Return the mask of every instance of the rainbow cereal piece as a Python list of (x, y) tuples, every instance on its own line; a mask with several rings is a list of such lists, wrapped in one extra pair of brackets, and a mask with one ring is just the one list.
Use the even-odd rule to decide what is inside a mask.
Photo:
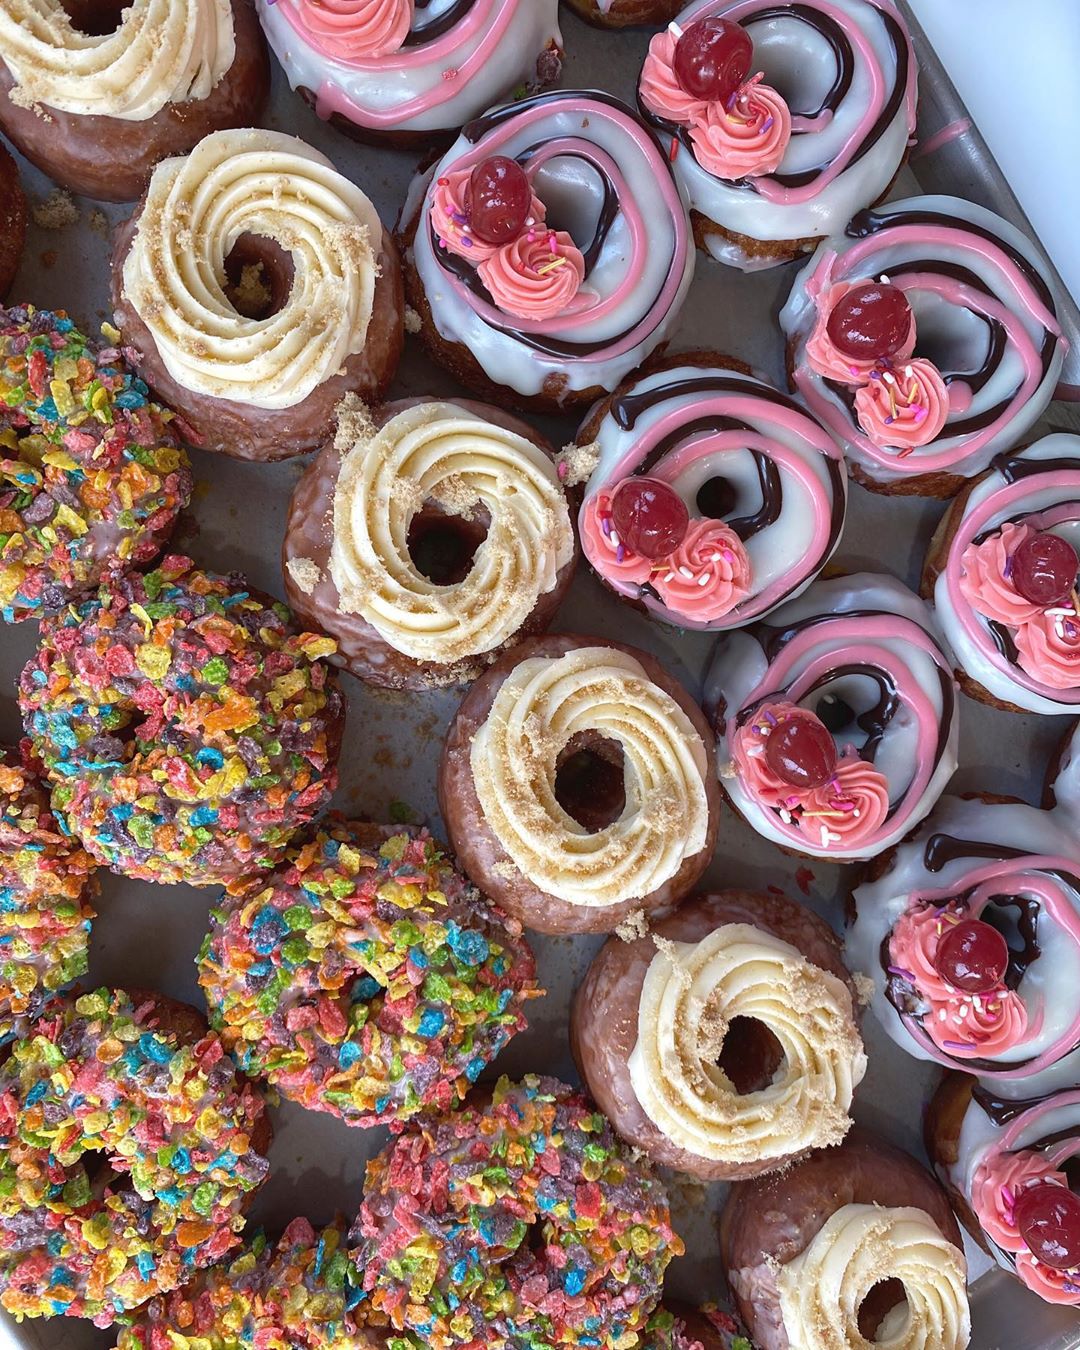
[(260, 1232), (230, 1261), (200, 1273), (188, 1286), (152, 1300), (118, 1336), (117, 1350), (291, 1350), (377, 1350), (382, 1342), (356, 1326), (346, 1307), (347, 1262), (342, 1224), (334, 1224), (317, 1233), (306, 1219), (299, 1218), (290, 1223), (275, 1246)]
[(48, 794), (37, 774), (17, 751), (0, 748), (0, 1045), (26, 1030), (27, 1023), (37, 1017), (47, 999), (68, 987), (87, 970), (89, 935), (94, 912), (90, 904), (97, 891), (93, 861), (65, 832), (50, 810)]
[(208, 1032), (201, 1039), (169, 1029), (170, 1019), (191, 1022), (191, 1011), (149, 995), (137, 1005), (127, 993), (102, 990), (52, 1004), (0, 1068), (0, 1304), (14, 1316), (80, 1316), (106, 1327), (127, 1310), (190, 1279), (194, 1271), (217, 1261), (239, 1241), (243, 1203), (265, 1178), (268, 1164), (252, 1140), (263, 1124), (263, 1100), (255, 1088), (241, 1080), (217, 1037)]
[(268, 870), (280, 859), (292, 835), (321, 811), (335, 788), (345, 705), (334, 675), (319, 659), (335, 651), (333, 640), (296, 631), (286, 606), (245, 588), (244, 579), (201, 572), (187, 558), (171, 556), (149, 574), (130, 573), (104, 584), (96, 597), (43, 622), (39, 651), (22, 672), (20, 701), (28, 734), (53, 783), (53, 803), (91, 855), (116, 872), (148, 881), (225, 884)]
[(737, 1319), (713, 1302), (696, 1309), (671, 1308), (663, 1305), (654, 1312), (641, 1335), (639, 1350), (755, 1350), (750, 1341), (741, 1331)]
[(501, 1079), (487, 1107), (464, 1109), (404, 1133), (368, 1164), (364, 1205), (350, 1236), (355, 1281), (368, 1302), (360, 1306), (369, 1325), (410, 1333), (433, 1350), (539, 1350), (563, 1345), (625, 1350), (635, 1347), (660, 1298), (664, 1270), (684, 1248), (672, 1229), (666, 1193), (647, 1165), (616, 1138), (608, 1121), (580, 1094), (553, 1079), (530, 1077), (517, 1086)]
[(366, 825), (331, 818), (313, 839), (291, 847), (284, 863), (266, 882), (256, 882), (213, 911), (213, 926), (199, 954), (199, 978), (207, 996), (211, 1021), (242, 1068), (306, 1107), (331, 1112), (353, 1125), (401, 1124), (419, 1112), (448, 1110), (458, 1103), (511, 1037), (526, 1026), (520, 1004), (537, 993), (533, 953), (506, 919), (487, 906), (426, 830)]
[(21, 306), (0, 310), (0, 619), (13, 622), (51, 612), (92, 591), (104, 577), (128, 567), (147, 563), (160, 553), (192, 491), (191, 468), (178, 436), (175, 415), (149, 399), (147, 386), (129, 371), (115, 345), (95, 350), (64, 312)]

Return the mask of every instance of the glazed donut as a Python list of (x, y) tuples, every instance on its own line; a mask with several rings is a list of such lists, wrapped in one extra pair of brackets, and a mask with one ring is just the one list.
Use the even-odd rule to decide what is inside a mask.
[(699, 1309), (691, 1308), (667, 1299), (649, 1320), (639, 1342), (641, 1350), (754, 1350), (748, 1340), (741, 1334), (738, 1322), (727, 1310), (714, 1303), (704, 1305)]
[(865, 881), (854, 892), (855, 919), (848, 936), (848, 963), (873, 983), (872, 1009), (894, 1042), (917, 1057), (978, 1074), (1005, 1092), (1030, 1091), (1036, 1079), (1080, 1074), (1080, 1015), (1067, 992), (1080, 985), (1080, 857), (1072, 811), (1042, 811), (1022, 803), (944, 797), (919, 831), (882, 862), (881, 874)]
[(319, 815), (334, 789), (346, 706), (335, 677), (318, 659), (333, 651), (332, 640), (294, 630), (287, 607), (247, 588), (241, 576), (222, 577), (198, 571), (190, 559), (172, 556), (147, 576), (131, 572), (102, 587), (97, 597), (42, 623), (40, 647), (21, 675), (20, 702), (28, 735), (53, 784), (53, 804), (94, 859), (133, 879), (220, 886), (269, 869), (282, 856), (293, 833)]
[(16, 163), (4, 145), (0, 143), (0, 302), (12, 288), (20, 263), (25, 242), (28, 219), (27, 204)]
[(245, 1205), (266, 1177), (270, 1130), (261, 1096), (242, 1078), (196, 1010), (157, 995), (101, 990), (53, 1003), (0, 1067), (0, 1305), (13, 1316), (84, 1316), (102, 1328), (157, 1294), (173, 1289), (237, 1245)]
[(610, 932), (633, 914), (676, 904), (697, 881), (713, 856), (718, 826), (719, 794), (710, 765), (712, 738), (703, 715), (687, 693), (647, 653), (603, 639), (562, 635), (531, 639), (500, 658), (466, 695), (448, 731), (438, 775), (439, 804), (454, 852), (475, 884), (506, 912), (534, 930), (547, 933)]
[[(409, 301), (420, 317), (420, 334), (433, 357), (480, 397), (526, 410), (571, 411), (608, 393), (670, 336), (692, 280), (694, 261), (687, 212), (665, 156), (651, 132), (628, 106), (599, 91), (560, 91), (505, 105), (468, 124), (452, 147), (433, 168), (415, 179), (398, 220)], [(505, 243), (487, 243), (478, 230), (492, 234), (484, 185), (499, 166), (520, 187), (519, 215), (496, 221)]]
[(94, 349), (65, 313), (21, 306), (0, 311), (0, 578), (0, 618), (11, 623), (54, 612), (92, 592), (105, 578), (155, 559), (170, 536), (178, 516), (190, 501), (193, 485), (190, 463), (179, 439), (173, 414), (148, 399), (146, 385), (132, 375), (115, 345)]
[(852, 1096), (867, 1067), (857, 1023), (857, 998), (840, 958), (839, 940), (825, 922), (810, 911), (780, 895), (731, 891), (695, 897), (633, 942), (611, 937), (594, 960), (573, 1001), (570, 1043), (583, 1080), (622, 1138), (658, 1164), (679, 1169), (703, 1181), (746, 1179), (789, 1164), (809, 1149), (839, 1144), (849, 1129)]
[[(959, 663), (958, 677), (966, 693), (1001, 709), (1048, 714), (1076, 712), (1080, 709), (1080, 608), (1076, 596), (1080, 534), (1080, 436), (1054, 433), (1015, 453), (997, 455), (989, 472), (966, 487), (950, 506), (930, 547), (923, 574), (923, 593), (933, 598), (937, 620)], [(1050, 571), (1043, 552), (1049, 547)]]
[(272, 131), (243, 129), (209, 135), (187, 156), (159, 164), (136, 214), (117, 232), (112, 275), (114, 317), (139, 372), (166, 403), (182, 411), (202, 448), (246, 459), (277, 460), (321, 447), (333, 432), (335, 406), (351, 391), (366, 399), (379, 399), (394, 375), (403, 344), (403, 298), (397, 252), (367, 196), (317, 151), (296, 138)]
[(338, 411), (338, 433), (297, 484), (290, 506), (283, 551), (287, 600), (302, 621), (333, 636), (338, 645), (336, 660), (357, 677), (386, 687), (420, 689), (472, 681), (513, 642), (547, 627), (573, 580), (577, 554), (572, 521), (551, 445), (522, 422), (488, 405), (453, 399), (390, 403), (372, 417), (362, 405), (346, 402)]
[(286, 1097), (354, 1124), (399, 1126), (418, 1113), (452, 1109), (512, 1037), (526, 1027), (522, 1004), (539, 994), (531, 949), (467, 882), (426, 829), (353, 823), (331, 817), (311, 839), (293, 846), (276, 872), (235, 890), (226, 903), (212, 911), (212, 926), (199, 954), (198, 967), (213, 1026), (245, 1072), (268, 1081)]
[(48, 792), (35, 767), (20, 752), (0, 747), (0, 1045), (23, 1035), (51, 996), (70, 987), (87, 970), (89, 935), (98, 888), (92, 859), (66, 835), (50, 809)]
[(158, 160), (189, 151), (204, 135), (259, 119), (270, 89), (269, 55), (250, 0), (133, 0), (123, 7), (117, 0), (0, 0), (0, 128), (31, 162), (68, 190), (103, 201), (131, 201), (141, 195)]
[(366, 1298), (369, 1324), (414, 1333), (434, 1350), (483, 1345), (489, 1350), (528, 1346), (580, 1346), (583, 1334), (599, 1350), (633, 1345), (659, 1301), (665, 1268), (684, 1248), (672, 1228), (666, 1192), (649, 1168), (617, 1140), (608, 1122), (583, 1095), (550, 1078), (527, 1077), (520, 1085), (500, 1080), (488, 1105), (469, 1107), (410, 1130), (367, 1164), (365, 1199), (351, 1234), (351, 1257)]
[(961, 1234), (943, 1190), (913, 1157), (858, 1129), (840, 1147), (817, 1152), (795, 1167), (732, 1186), (720, 1222), (721, 1257), (736, 1305), (758, 1350), (830, 1350), (874, 1344), (893, 1350), (964, 1350), (970, 1340), (970, 1318)]
[[(839, 543), (847, 507), (846, 470), (838, 446), (792, 400), (754, 377), (743, 364), (708, 352), (662, 358), (590, 413), (576, 440), (599, 458), (587, 486), (578, 524), (585, 554), (602, 581), (618, 594), (644, 606), (648, 614), (685, 629), (724, 629), (748, 623), (801, 592), (825, 565)], [(680, 497), (686, 509), (685, 531), (669, 552), (647, 557), (620, 535), (612, 518), (613, 495), (635, 474), (662, 481)]]
[(465, 122), (520, 89), (532, 92), (558, 80), (563, 62), (557, 0), (429, 0), (415, 5), (411, 0), (265, 0), (257, 0), (263, 29), (291, 84), (315, 108), (319, 116), (358, 138), (402, 147), (448, 139)]
[[(639, 84), (639, 102), (648, 120), (670, 149), (675, 175), (689, 201), (697, 244), (715, 259), (746, 271), (770, 267), (812, 250), (823, 236), (839, 233), (854, 214), (884, 196), (906, 156), (916, 126), (917, 66), (908, 30), (893, 0), (802, 0), (798, 3), (773, 3), (769, 0), (693, 0), (670, 26), (652, 39)], [(719, 19), (739, 26), (744, 49), (722, 90), (682, 85), (674, 55), (684, 35), (693, 48), (701, 21)], [(686, 70), (685, 47), (679, 63)]]
[[(787, 340), (791, 383), (813, 413), (845, 447), (854, 477), (871, 490), (949, 497), (1029, 432), (1052, 398), (1067, 350), (1043, 254), (1021, 231), (985, 208), (957, 198), (925, 195), (861, 212), (826, 240), (798, 276), (779, 318)], [(892, 353), (884, 356), (845, 312), (847, 293), (869, 290), (883, 291), (908, 319), (907, 333), (898, 333)], [(867, 351), (866, 360), (852, 355), (855, 348)]]
[(859, 574), (819, 581), (751, 631), (727, 633), (719, 640), (707, 682), (706, 704), (715, 716), (720, 780), (733, 807), (764, 837), (793, 852), (836, 861), (867, 859), (894, 845), (930, 811), (957, 766), (958, 729), (955, 685), (926, 606), (899, 582), (885, 575)]

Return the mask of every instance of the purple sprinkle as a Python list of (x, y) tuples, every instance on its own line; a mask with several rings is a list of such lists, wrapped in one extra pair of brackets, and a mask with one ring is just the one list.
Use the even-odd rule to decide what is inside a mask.
[(880, 380), (881, 376), (879, 370), (873, 369), (870, 373), (870, 378), (876, 380)]
[(609, 517), (602, 517), (601, 524), (602, 533), (606, 536), (610, 536), (611, 532), (611, 523)]
[(913, 973), (906, 969), (890, 965), (887, 969), (888, 973), (904, 979), (913, 984), (917, 983)]
[(1080, 1287), (1067, 1280), (1063, 1280), (1062, 1289), (1071, 1294), (1080, 1293)]
[(1013, 558), (1010, 554), (1006, 559), (1003, 570), (1003, 575), (1005, 579), (1009, 579), (1011, 577), (1013, 570)]
[(617, 563), (622, 563), (625, 558), (625, 549), (622, 543), (617, 546), (616, 555), (616, 559)]
[(456, 223), (463, 226), (468, 223), (468, 217), (464, 214), (460, 212), (450, 212), (451, 218)]
[(946, 1049), (955, 1050), (973, 1050), (977, 1048), (974, 1043), (969, 1043), (949, 1040), (945, 1040), (941, 1043)]
[(467, 236), (463, 235), (460, 242), (465, 248), (470, 248), (474, 247), (472, 239)]
[(764, 133), (770, 130), (774, 123), (774, 119), (772, 115), (770, 115), (763, 124), (761, 130)]

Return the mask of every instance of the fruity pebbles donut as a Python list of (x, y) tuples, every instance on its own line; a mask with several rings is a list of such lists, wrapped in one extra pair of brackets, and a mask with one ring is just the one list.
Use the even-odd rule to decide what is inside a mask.
[(28, 734), (53, 783), (53, 803), (92, 856), (121, 875), (151, 881), (221, 886), (274, 866), (294, 832), (320, 814), (335, 787), (346, 704), (332, 672), (318, 659), (333, 651), (332, 640), (296, 631), (286, 606), (247, 588), (242, 578), (201, 572), (188, 558), (171, 556), (151, 574), (127, 574), (102, 587), (97, 596), (42, 623), (41, 645), (22, 673), (20, 701)]
[(368, 1163), (364, 1204), (351, 1234), (352, 1256), (368, 1305), (367, 1322), (418, 1335), (433, 1350), (525, 1350), (586, 1344), (605, 1350), (634, 1345), (660, 1300), (664, 1270), (684, 1248), (672, 1228), (666, 1192), (650, 1170), (616, 1139), (607, 1120), (583, 1096), (553, 1079), (530, 1077), (517, 1085), (501, 1079), (488, 1105), (465, 1108), (403, 1135)]
[(277, 872), (238, 891), (213, 913), (213, 925), (199, 954), (199, 979), (207, 997), (211, 1021), (242, 1068), (306, 1107), (331, 1112), (353, 1125), (400, 1125), (419, 1112), (447, 1110), (457, 1104), (510, 1038), (526, 1026), (521, 1004), (538, 993), (531, 949), (466, 881), (427, 830), (354, 823), (330, 818), (312, 839), (292, 847)]
[(89, 934), (97, 888), (92, 858), (67, 835), (51, 811), (47, 789), (34, 767), (17, 752), (0, 747), (0, 1044), (22, 1034), (50, 997), (70, 986), (87, 969)]
[(245, 1081), (195, 1010), (156, 995), (100, 990), (52, 1004), (0, 1068), (0, 1306), (15, 1316), (77, 1316), (104, 1327), (149, 1298), (186, 1282), (197, 1270), (221, 1259), (239, 1240), (245, 1203), (266, 1177), (270, 1129), (260, 1094)]
[(0, 618), (12, 622), (54, 611), (92, 591), (105, 576), (150, 561), (161, 551), (193, 490), (188, 457), (181, 447), (173, 414), (149, 400), (147, 386), (130, 372), (115, 345), (94, 348), (65, 313), (21, 306), (0, 310)]

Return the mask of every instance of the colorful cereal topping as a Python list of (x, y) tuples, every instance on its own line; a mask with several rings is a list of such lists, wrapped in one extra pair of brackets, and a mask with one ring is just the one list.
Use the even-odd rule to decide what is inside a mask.
[[(651, 1317), (641, 1337), (640, 1350), (710, 1350), (714, 1347), (720, 1347), (724, 1350), (753, 1350), (751, 1343), (740, 1331), (738, 1322), (732, 1315), (714, 1304), (707, 1304), (683, 1316), (662, 1306)], [(708, 1343), (703, 1339), (708, 1334)]]

